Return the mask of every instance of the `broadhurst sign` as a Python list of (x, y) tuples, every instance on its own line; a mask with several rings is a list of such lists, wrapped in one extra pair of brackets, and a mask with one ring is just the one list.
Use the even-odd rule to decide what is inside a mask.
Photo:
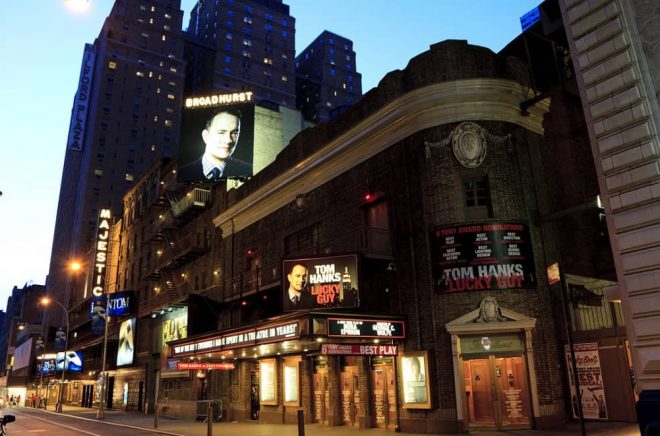
[(448, 292), (455, 292), (481, 290), (533, 288), (535, 284), (535, 273), (530, 236), (527, 225), (520, 223), (486, 223), (454, 226), (437, 228), (432, 234), (433, 281), (436, 289)]

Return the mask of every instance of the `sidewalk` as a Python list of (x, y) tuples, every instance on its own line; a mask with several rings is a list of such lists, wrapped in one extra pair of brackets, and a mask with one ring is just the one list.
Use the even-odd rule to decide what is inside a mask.
[[(158, 429), (154, 429), (154, 415), (135, 412), (126, 412), (114, 410), (105, 410), (103, 423), (129, 428), (137, 428), (163, 434), (177, 436), (207, 436), (208, 424), (198, 421), (164, 418), (159, 418)], [(223, 422), (212, 424), (214, 436), (298, 436), (298, 429), (296, 425), (284, 424), (262, 424), (255, 422)], [(639, 426), (635, 423), (605, 422), (586, 422), (587, 436), (640, 436)], [(307, 424), (305, 428), (305, 436), (326, 435), (340, 435), (355, 436), (365, 434), (374, 436), (395, 434), (393, 430), (374, 429), (358, 429), (341, 426), (337, 427), (330, 427), (318, 424)], [(558, 435), (581, 436), (580, 424), (572, 421), (566, 428), (550, 431), (522, 430), (503, 432), (482, 431), (468, 433), (477, 436), (551, 436)], [(64, 414), (81, 419), (87, 419), (96, 421), (97, 409), (65, 405), (63, 409)], [(55, 413), (52, 406), (47, 411), (36, 409), (44, 413)], [(411, 433), (396, 433), (397, 435), (408, 436), (419, 435)]]

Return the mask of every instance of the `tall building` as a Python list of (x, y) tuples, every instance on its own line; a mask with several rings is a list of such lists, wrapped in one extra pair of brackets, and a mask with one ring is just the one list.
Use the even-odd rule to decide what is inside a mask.
[(315, 40), (296, 57), (296, 106), (303, 114), (306, 119), (316, 123), (328, 121), (359, 100), (362, 94), (361, 74), (356, 71), (356, 57), (352, 41), (326, 30), (319, 35)]
[(89, 292), (82, 285), (74, 289), (67, 266), (74, 259), (81, 259), (89, 253), (98, 220), (99, 209), (110, 208), (116, 216), (121, 211), (123, 194), (158, 158), (175, 154), (177, 150), (180, 111), (184, 78), (183, 43), (181, 36), (182, 13), (179, 0), (149, 0), (139, 1), (117, 0), (94, 43), (85, 46), (78, 88), (74, 99), (60, 191), (48, 281), (48, 292), (65, 304), (82, 300)]
[(189, 70), (198, 72), (189, 76), (191, 91), (196, 92), (215, 90), (239, 91), (248, 90), (253, 92), (256, 100), (267, 100), (284, 106), (295, 107), (295, 20), (289, 13), (289, 7), (280, 0), (199, 0), (192, 10), (187, 31), (189, 38), (187, 50), (196, 54), (186, 53), (189, 64)]

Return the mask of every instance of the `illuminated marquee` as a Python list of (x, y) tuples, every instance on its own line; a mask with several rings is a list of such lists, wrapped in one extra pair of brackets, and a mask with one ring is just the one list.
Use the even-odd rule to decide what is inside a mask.
[(244, 103), (252, 102), (253, 93), (248, 91), (249, 92), (243, 92), (224, 94), (214, 94), (206, 96), (196, 97), (190, 97), (185, 99), (185, 108), (207, 107), (223, 105), (227, 104)]
[(328, 334), (329, 337), (352, 337), (375, 338), (405, 338), (405, 326), (403, 321), (376, 320), (356, 319), (342, 319), (330, 318), (327, 320)]
[(266, 326), (262, 328), (246, 330), (234, 333), (207, 338), (194, 342), (173, 346), (172, 357), (194, 354), (198, 352), (207, 352), (216, 351), (274, 342), (289, 340), (300, 336), (300, 323), (298, 321), (290, 323)]
[(398, 345), (376, 345), (354, 344), (323, 344), (321, 347), (321, 354), (326, 355), (364, 355), (387, 356), (394, 356), (398, 355)]
[(110, 209), (101, 209), (99, 216), (99, 221), (96, 242), (96, 248), (93, 273), (93, 283), (92, 294), (97, 297), (103, 295), (105, 290), (105, 274), (110, 233), (111, 213)]
[(231, 370), (235, 369), (235, 363), (207, 362), (177, 362), (176, 367), (177, 370)]

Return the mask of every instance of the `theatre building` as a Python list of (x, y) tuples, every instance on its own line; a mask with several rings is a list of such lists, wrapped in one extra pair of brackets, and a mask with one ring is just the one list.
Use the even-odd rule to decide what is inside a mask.
[[(562, 271), (584, 284), (612, 278), (607, 245), (598, 245), (600, 230), (597, 207), (570, 210), (598, 194), (585, 133), (563, 135), (582, 116), (560, 89), (521, 107), (534, 96), (525, 62), (459, 41), (445, 41), (412, 59), (404, 70), (389, 73), (374, 90), (335, 120), (302, 131), (266, 166), (241, 184), (197, 182), (175, 184), (176, 162), (166, 162), (139, 181), (125, 199), (118, 286), (137, 291), (139, 304), (135, 364), (144, 369), (149, 402), (157, 396), (163, 415), (195, 418), (201, 400), (221, 401), (223, 420), (255, 420), (261, 423), (295, 423), (300, 409), (306, 422), (427, 433), (459, 432), (476, 429), (555, 428), (570, 418), (570, 400), (560, 286), (549, 284), (546, 267), (563, 260)], [(551, 219), (558, 210), (565, 210), (571, 225)], [(600, 387), (592, 401), (613, 401)]]

